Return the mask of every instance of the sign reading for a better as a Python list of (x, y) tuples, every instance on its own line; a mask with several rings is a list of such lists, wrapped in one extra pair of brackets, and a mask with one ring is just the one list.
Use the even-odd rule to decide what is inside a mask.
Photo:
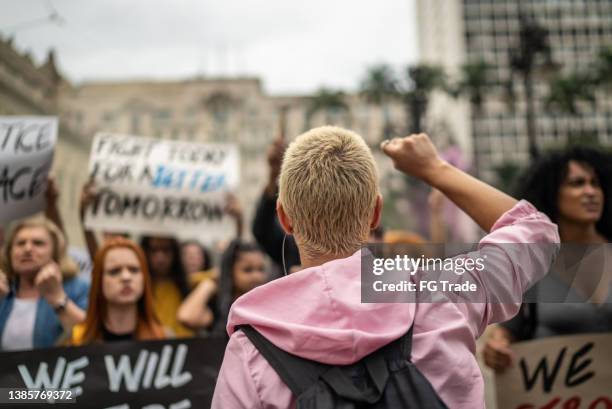
[(54, 149), (57, 137), (57, 118), (53, 117), (0, 117), (0, 224), (31, 215), (44, 209), (44, 195), (47, 184), (47, 177), (52, 164)]
[(591, 334), (573, 336), (557, 337), (518, 343), (511, 346), (515, 356), (515, 364), (504, 373), (496, 376), (496, 386), (498, 409), (612, 409), (612, 334)]
[(97, 134), (94, 140), (90, 158), (90, 173), (98, 189), (98, 198), (90, 207), (85, 224), (90, 228), (117, 231), (128, 231), (151, 234), (166, 234), (170, 232), (196, 236), (204, 234), (207, 239), (222, 238), (230, 228), (230, 222), (224, 212), (226, 194), (239, 186), (239, 154), (236, 146), (224, 144), (204, 144), (162, 140), (150, 138), (108, 134)]

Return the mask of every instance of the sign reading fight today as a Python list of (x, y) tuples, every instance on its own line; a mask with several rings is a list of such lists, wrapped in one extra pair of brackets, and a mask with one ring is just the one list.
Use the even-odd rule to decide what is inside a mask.
[(612, 334), (589, 334), (573, 336), (555, 337), (513, 344), (512, 349), (515, 354), (515, 365), (496, 377), (496, 385), (498, 409), (612, 409), (612, 367), (609, 362), (612, 355)]
[(97, 199), (90, 207), (86, 219), (87, 227), (104, 231), (131, 232), (149, 234), (165, 234), (172, 232), (185, 236), (204, 237), (209, 240), (223, 238), (231, 228), (231, 222), (224, 212), (227, 193), (237, 188), (239, 184), (239, 153), (236, 145), (193, 143), (102, 133), (94, 138), (90, 159), (89, 172), (95, 183), (98, 194)]
[(44, 197), (47, 184), (48, 173), (52, 165), (54, 149), (56, 144), (58, 123), (56, 117), (29, 117), (25, 116), (5, 117), (0, 116), (0, 225), (38, 212), (44, 209)]
[[(38, 408), (43, 407), (113, 409), (181, 409), (210, 407), (213, 394), (226, 343), (224, 337), (212, 337), (162, 341), (105, 343), (82, 347), (67, 347), (0, 353), (0, 407)], [(39, 399), (43, 391), (53, 391), (60, 396), (51, 407)]]

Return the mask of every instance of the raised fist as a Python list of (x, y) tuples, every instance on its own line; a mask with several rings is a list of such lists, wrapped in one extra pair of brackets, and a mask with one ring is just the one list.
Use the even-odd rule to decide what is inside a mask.
[(426, 134), (414, 134), (407, 137), (399, 138), (395, 138), (385, 141), (381, 144), (382, 151), (393, 160), (395, 168), (409, 175), (414, 176), (425, 181), (444, 163), (430, 139)]

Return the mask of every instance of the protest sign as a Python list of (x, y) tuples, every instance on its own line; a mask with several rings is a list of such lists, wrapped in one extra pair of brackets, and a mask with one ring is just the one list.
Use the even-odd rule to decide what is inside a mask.
[(513, 344), (512, 349), (515, 354), (514, 365), (503, 373), (496, 375), (496, 388), (498, 409), (612, 409), (612, 334), (590, 334), (573, 336), (555, 337)]
[(0, 387), (2, 403), (15, 403), (14, 407), (27, 408), (41, 407), (40, 402), (34, 403), (28, 398), (18, 399), (19, 395), (7, 393), (24, 388), (33, 391), (42, 389), (60, 391), (70, 395), (72, 403), (57, 403), (50, 407), (71, 408), (124, 409), (144, 408), (157, 409), (209, 408), (226, 344), (226, 337), (213, 337), (141, 342), (118, 342), (99, 344), (82, 347), (66, 347), (17, 352), (0, 352)]
[(48, 173), (52, 165), (54, 149), (56, 144), (58, 123), (56, 117), (32, 117), (24, 116), (4, 117), (0, 116), (0, 224), (4, 224), (14, 220), (28, 216), (43, 210), (45, 205), (44, 195), (46, 190)]
[(98, 191), (98, 197), (90, 207), (86, 219), (87, 228), (111, 231), (166, 235), (170, 233), (180, 236), (205, 237), (209, 240), (227, 237), (228, 231), (233, 231), (231, 222), (224, 212), (227, 193), (237, 188), (239, 184), (239, 153), (236, 145), (191, 143), (103, 133), (96, 135), (92, 147), (89, 170)]

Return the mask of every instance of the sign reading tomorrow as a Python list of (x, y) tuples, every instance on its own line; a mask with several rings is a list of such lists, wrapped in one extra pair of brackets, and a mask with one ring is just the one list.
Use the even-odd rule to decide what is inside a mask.
[(16, 117), (0, 117), (0, 225), (38, 212), (44, 209), (48, 174), (53, 162), (53, 155), (57, 137), (58, 122), (56, 117)]
[(226, 340), (224, 337), (196, 338), (162, 341), (105, 343), (82, 347), (65, 347), (16, 352), (0, 352), (0, 404), (13, 403), (10, 407), (35, 408), (47, 406), (15, 391), (21, 390), (34, 391), (57, 391), (70, 396), (71, 403), (57, 403), (48, 407), (73, 408), (119, 409), (141, 408), (158, 409), (184, 409), (210, 406), (218, 372), (223, 356)]
[(88, 228), (110, 231), (158, 234), (179, 233), (184, 236), (203, 236), (208, 240), (223, 238), (231, 228), (231, 222), (224, 212), (226, 194), (239, 186), (239, 153), (236, 145), (191, 143), (102, 133), (96, 135), (92, 147), (89, 170), (98, 191), (97, 199), (90, 207), (85, 222)]
[(563, 409), (567, 408), (580, 409), (605, 409), (612, 408), (612, 334), (589, 334), (583, 335), (556, 337), (518, 343), (511, 346), (515, 354), (515, 365), (496, 377), (496, 385), (498, 409)]

